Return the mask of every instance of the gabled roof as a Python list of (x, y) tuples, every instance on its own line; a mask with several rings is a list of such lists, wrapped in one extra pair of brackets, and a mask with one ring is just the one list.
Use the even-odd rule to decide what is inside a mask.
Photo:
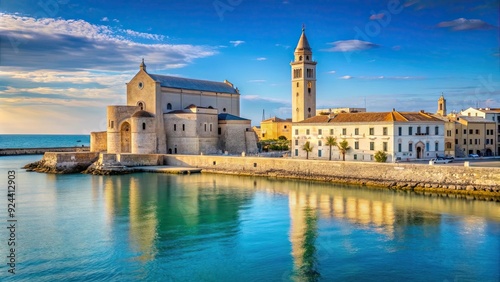
[(443, 121), (428, 114), (421, 112), (402, 112), (392, 111), (390, 112), (369, 112), (347, 113), (341, 113), (334, 115), (321, 115), (312, 117), (307, 119), (298, 123), (348, 123), (377, 122), (404, 122), (427, 121)]
[(147, 74), (154, 80), (161, 83), (159, 84), (163, 87), (166, 87), (180, 89), (184, 89), (202, 91), (216, 92), (220, 93), (239, 94), (238, 91), (229, 84), (224, 82), (220, 82), (201, 80), (170, 76), (154, 74)]
[(222, 113), (218, 115), (218, 120), (237, 120), (248, 121), (248, 119), (247, 119), (233, 115), (226, 113)]

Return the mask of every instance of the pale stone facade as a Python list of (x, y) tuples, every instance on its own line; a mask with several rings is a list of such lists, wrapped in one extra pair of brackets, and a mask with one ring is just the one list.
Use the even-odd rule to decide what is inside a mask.
[(496, 141), (496, 124), (494, 121), (485, 119), (480, 117), (470, 116), (457, 116), (455, 120), (455, 138), (456, 153), (458, 157), (465, 157), (471, 154), (476, 154), (480, 156), (492, 156), (496, 155), (497, 142)]
[(488, 121), (492, 121), (495, 122), (494, 137), (495, 135), (494, 141), (496, 145), (495, 147), (496, 151), (495, 150), (495, 155), (499, 155), (500, 153), (500, 109), (486, 108), (474, 109), (476, 108), (470, 108), (466, 110), (461, 112), (460, 115), (464, 116), (475, 117), (479, 117), (483, 118)]
[[(444, 121), (423, 112), (401, 112), (393, 111), (378, 113), (373, 112), (361, 113), (344, 113), (328, 116), (324, 115), (318, 116), (293, 124), (292, 143), (292, 158), (306, 158), (307, 154), (302, 148), (306, 142), (310, 142), (314, 150), (308, 154), (309, 159), (319, 159), (328, 160), (330, 155), (330, 148), (326, 144), (326, 137), (333, 136), (339, 142), (345, 139), (351, 148), (346, 154), (345, 159), (352, 161), (374, 161), (374, 154), (378, 151), (385, 151), (388, 156), (387, 163), (399, 160), (429, 159), (444, 154)], [(332, 147), (332, 160), (342, 160), (342, 156), (337, 147)]]
[[(246, 132), (251, 131), (250, 120), (240, 118), (240, 93), (229, 81), (219, 82), (207, 81), (160, 75), (148, 73), (143, 60), (138, 73), (127, 84), (127, 106), (108, 106), (107, 111), (108, 125), (106, 133), (106, 146), (102, 145), (103, 136), (96, 134), (91, 134), (91, 146), (93, 151), (104, 151), (115, 154), (123, 153), (144, 154), (213, 154), (225, 151), (231, 154), (252, 153), (257, 152), (256, 138)], [(225, 134), (219, 134), (221, 126), (225, 128)], [(238, 143), (238, 145), (220, 146), (229, 143)], [(238, 122), (227, 122), (227, 120), (238, 120)]]

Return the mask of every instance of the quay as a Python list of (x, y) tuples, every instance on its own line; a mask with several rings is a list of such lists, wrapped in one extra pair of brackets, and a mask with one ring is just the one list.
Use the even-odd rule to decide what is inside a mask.
[(200, 168), (183, 167), (169, 166), (140, 166), (138, 167), (134, 167), (134, 170), (140, 172), (164, 173), (171, 174), (184, 174), (201, 173), (202, 169)]
[(0, 148), (0, 156), (4, 156), (25, 155), (41, 155), (47, 152), (88, 152), (90, 151), (90, 147), (86, 146), (88, 147), (82, 146), (84, 147), (62, 147), (40, 148)]

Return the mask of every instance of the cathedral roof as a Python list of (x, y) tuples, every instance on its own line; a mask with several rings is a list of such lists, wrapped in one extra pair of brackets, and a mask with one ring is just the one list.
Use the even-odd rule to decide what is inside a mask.
[(303, 28), (302, 31), (302, 33), (296, 48), (295, 51), (295, 52), (300, 51), (311, 51), (311, 48), (307, 39), (305, 32), (305, 28)]
[(164, 87), (202, 91), (235, 94), (239, 94), (237, 89), (233, 88), (229, 83), (201, 80), (170, 76), (153, 74), (149, 74), (151, 78), (160, 83), (161, 86)]
[(140, 110), (136, 112), (131, 116), (134, 117), (155, 117), (150, 113), (149, 112), (142, 110)]
[(249, 120), (238, 116), (237, 116), (226, 113), (222, 113), (218, 115), (218, 120), (241, 120), (246, 121)]

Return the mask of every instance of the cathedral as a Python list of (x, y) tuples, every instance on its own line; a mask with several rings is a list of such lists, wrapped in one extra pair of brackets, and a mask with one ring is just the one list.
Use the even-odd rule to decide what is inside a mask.
[(240, 117), (240, 94), (238, 89), (228, 81), (218, 82), (192, 79), (148, 73), (143, 59), (138, 73), (127, 84), (127, 105), (119, 106), (112, 105), (107, 107), (107, 132), (91, 132), (91, 152), (105, 152), (113, 154), (129, 153), (136, 154), (213, 154), (226, 152), (230, 154), (257, 153), (257, 138), (251, 127), (251, 121)]

